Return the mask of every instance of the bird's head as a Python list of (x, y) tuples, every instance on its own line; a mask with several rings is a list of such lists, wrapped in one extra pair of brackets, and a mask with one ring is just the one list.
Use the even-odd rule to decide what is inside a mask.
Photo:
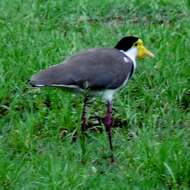
[(128, 36), (123, 38), (116, 44), (115, 48), (123, 51), (127, 53), (128, 52), (135, 54), (134, 56), (140, 59), (143, 59), (145, 56), (154, 57), (154, 54), (147, 49), (144, 45), (142, 40), (140, 38), (132, 36)]

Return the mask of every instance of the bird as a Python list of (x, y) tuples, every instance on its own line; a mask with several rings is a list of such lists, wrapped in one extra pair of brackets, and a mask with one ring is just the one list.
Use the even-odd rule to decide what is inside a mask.
[(115, 161), (113, 152), (112, 135), (112, 127), (113, 123), (112, 112), (112, 105), (114, 94), (123, 87), (125, 86), (134, 73), (136, 66), (136, 59), (142, 59), (147, 56), (153, 58), (154, 54), (145, 47), (142, 39), (138, 37), (134, 36), (125, 36), (119, 40), (113, 48), (108, 47), (92, 48), (84, 50), (69, 57), (65, 59), (62, 63), (51, 66), (48, 68), (38, 72), (38, 73), (33, 75), (29, 81), (29, 84), (34, 87), (54, 87), (59, 88), (70, 91), (75, 93), (78, 92), (83, 94), (84, 98), (83, 103), (83, 107), (81, 115), (81, 133), (85, 134), (87, 127), (87, 106), (90, 96), (102, 96), (106, 104), (106, 113), (103, 122), (108, 137), (108, 141), (110, 153), (111, 162)]

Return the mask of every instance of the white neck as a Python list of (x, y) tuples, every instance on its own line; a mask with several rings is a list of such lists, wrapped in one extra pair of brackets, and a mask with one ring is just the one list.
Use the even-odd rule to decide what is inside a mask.
[(136, 64), (137, 52), (138, 54), (137, 48), (133, 47), (132, 46), (129, 50), (125, 51), (121, 50), (121, 52), (122, 52), (126, 55), (132, 60), (134, 64), (134, 68), (136, 68)]

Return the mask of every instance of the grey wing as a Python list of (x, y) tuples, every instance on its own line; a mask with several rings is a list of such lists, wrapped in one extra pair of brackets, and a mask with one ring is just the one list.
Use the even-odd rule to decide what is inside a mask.
[(128, 63), (124, 62), (123, 55), (117, 50), (110, 48), (111, 49), (102, 48), (100, 49), (92, 49), (84, 53), (79, 54), (72, 57), (63, 64), (60, 64), (49, 68), (33, 76), (30, 82), (33, 86), (51, 86), (71, 88), (85, 89), (88, 88), (94, 90), (109, 89), (113, 89), (117, 88), (122, 85), (125, 80), (132, 70), (132, 62), (128, 58)]

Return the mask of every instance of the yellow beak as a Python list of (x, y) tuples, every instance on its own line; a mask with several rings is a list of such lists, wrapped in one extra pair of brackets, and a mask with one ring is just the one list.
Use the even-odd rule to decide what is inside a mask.
[(146, 48), (144, 46), (144, 55), (146, 55), (152, 58), (156, 57), (155, 56), (153, 53)]
[(152, 58), (155, 57), (153, 53), (148, 50), (148, 49), (143, 46), (145, 45), (140, 45), (137, 47), (138, 51), (138, 58), (142, 59), (146, 56), (148, 56)]

